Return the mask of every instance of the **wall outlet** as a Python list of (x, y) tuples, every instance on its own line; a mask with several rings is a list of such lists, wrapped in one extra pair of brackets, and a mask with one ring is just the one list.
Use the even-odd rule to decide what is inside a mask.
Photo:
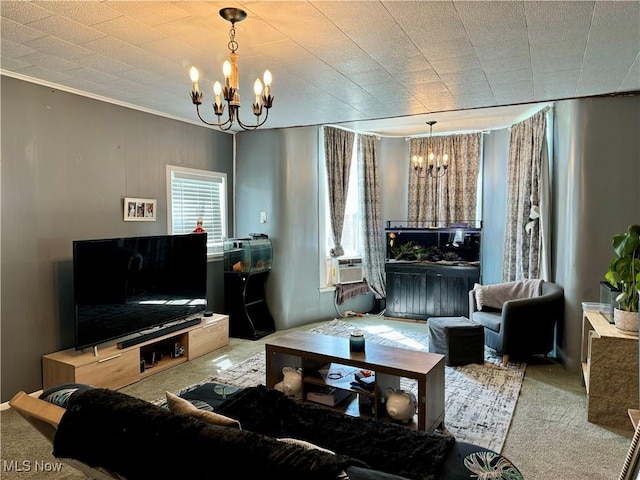
[(264, 223), (263, 224), (267, 222), (267, 212), (265, 211), (261, 211), (260, 214), (260, 223)]

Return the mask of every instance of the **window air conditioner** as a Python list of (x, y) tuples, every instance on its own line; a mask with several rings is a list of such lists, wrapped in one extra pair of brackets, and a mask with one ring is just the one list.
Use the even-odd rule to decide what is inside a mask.
[(356, 283), (363, 282), (363, 275), (362, 260), (359, 258), (333, 258), (328, 260), (330, 267), (329, 278), (333, 285)]

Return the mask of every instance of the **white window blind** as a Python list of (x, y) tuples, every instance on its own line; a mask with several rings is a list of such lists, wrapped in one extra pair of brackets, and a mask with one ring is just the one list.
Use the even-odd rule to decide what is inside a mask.
[(209, 253), (222, 252), (222, 239), (227, 237), (226, 204), (226, 174), (222, 173), (171, 166), (167, 166), (167, 174), (169, 229), (171, 234), (184, 234), (192, 232), (196, 227), (198, 218), (203, 218), (203, 226), (207, 235), (207, 245)]

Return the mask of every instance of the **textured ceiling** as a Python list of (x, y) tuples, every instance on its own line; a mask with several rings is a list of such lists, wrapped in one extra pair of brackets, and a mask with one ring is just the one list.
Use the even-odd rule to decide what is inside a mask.
[(433, 133), (503, 128), (533, 113), (537, 104), (560, 99), (640, 91), (640, 2), (606, 1), (312, 1), (203, 2), (199, 1), (0, 1), (0, 66), (3, 74), (199, 124), (190, 97), (189, 67), (196, 65), (201, 73), (200, 88), (205, 92), (202, 114), (212, 120), (212, 82), (222, 79), (221, 64), (227, 58), (230, 24), (219, 16), (219, 9), (232, 6), (246, 10), (248, 19), (236, 24), (242, 103), (240, 114), (245, 123), (252, 122), (253, 81), (268, 67), (273, 75), (274, 106), (264, 128), (332, 124), (384, 135), (408, 136), (427, 133), (426, 120), (438, 120)]

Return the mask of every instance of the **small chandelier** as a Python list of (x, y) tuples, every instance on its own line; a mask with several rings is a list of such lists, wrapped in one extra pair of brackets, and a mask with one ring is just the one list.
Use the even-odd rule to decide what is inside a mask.
[(426, 166), (423, 156), (413, 155), (412, 162), (415, 174), (420, 178), (430, 177), (431, 178), (442, 177), (446, 174), (448, 166), (448, 156), (445, 152), (442, 157), (442, 163), (440, 163), (440, 159), (435, 156), (432, 150), (432, 126), (438, 122), (435, 121), (428, 121), (426, 122), (430, 127), (428, 142), (428, 161)]
[[(199, 91), (198, 81), (199, 77), (197, 69), (193, 66), (190, 71), (190, 75), (193, 86), (193, 90), (190, 95), (193, 103), (196, 107), (197, 113), (200, 120), (207, 125), (214, 126), (226, 131), (230, 129), (236, 122), (243, 130), (254, 130), (263, 125), (268, 117), (269, 110), (272, 106), (273, 98), (270, 94), (270, 90), (272, 78), (269, 70), (265, 71), (263, 76), (264, 88), (260, 79), (256, 79), (254, 86), (255, 101), (252, 105), (253, 113), (256, 118), (256, 123), (252, 125), (246, 124), (242, 122), (239, 115), (240, 101), (238, 81), (237, 52), (238, 44), (235, 39), (235, 23), (244, 20), (247, 16), (245, 11), (235, 8), (222, 8), (219, 13), (223, 18), (231, 23), (228, 47), (230, 51), (229, 58), (223, 65), (223, 72), (225, 79), (225, 86), (221, 86), (220, 82), (216, 81), (213, 88), (215, 101), (213, 105), (214, 112), (217, 117), (217, 122), (207, 122), (201, 115), (199, 107), (202, 103), (203, 93)], [(221, 101), (221, 93), (228, 107), (228, 116), (226, 120), (222, 121), (225, 106)], [(260, 119), (265, 112), (264, 118)]]

